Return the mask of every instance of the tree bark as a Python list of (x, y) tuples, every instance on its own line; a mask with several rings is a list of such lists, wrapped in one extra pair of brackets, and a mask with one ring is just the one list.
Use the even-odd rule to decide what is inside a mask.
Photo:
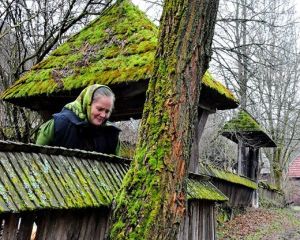
[(115, 209), (112, 220), (112, 227), (109, 239), (175, 239), (186, 208), (186, 190), (185, 179), (187, 175), (187, 169), (190, 156), (195, 123), (197, 118), (197, 109), (200, 92), (200, 81), (207, 68), (211, 55), (211, 44), (213, 35), (218, 4), (218, 0), (165, 0), (161, 24), (159, 42), (156, 57), (153, 76), (149, 83), (136, 152), (135, 156), (130, 169), (124, 180), (122, 189), (116, 199)]

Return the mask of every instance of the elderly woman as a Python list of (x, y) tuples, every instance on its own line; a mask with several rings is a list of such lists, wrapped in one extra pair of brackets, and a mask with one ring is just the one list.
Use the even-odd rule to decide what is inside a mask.
[(108, 154), (117, 154), (119, 145), (119, 134), (120, 130), (107, 120), (110, 116), (114, 105), (115, 97), (110, 88), (103, 85), (95, 84), (85, 88), (80, 94), (75, 101), (72, 102), (65, 105), (61, 112), (53, 115), (53, 118), (42, 125), (38, 133), (36, 144), (42, 145), (59, 146), (100, 152)]

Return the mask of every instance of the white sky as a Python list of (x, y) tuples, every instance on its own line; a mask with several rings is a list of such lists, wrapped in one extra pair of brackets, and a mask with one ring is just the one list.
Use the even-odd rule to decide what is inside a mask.
[(300, 1), (299, 0), (295, 0), (295, 6), (297, 13), (298, 16), (300, 16)]
[[(151, 20), (158, 24), (160, 17), (162, 9), (162, 8), (154, 4), (149, 1), (147, 2), (143, 0), (132, 0), (133, 3), (139, 7), (142, 11), (146, 12), (146, 13)], [(154, 0), (153, 2), (155, 2)]]

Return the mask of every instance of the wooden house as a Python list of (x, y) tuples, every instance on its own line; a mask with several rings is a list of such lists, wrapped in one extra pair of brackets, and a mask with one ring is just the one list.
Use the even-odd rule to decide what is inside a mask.
[[(62, 108), (64, 104), (74, 99), (84, 87), (96, 83), (109, 85), (115, 93), (117, 99), (112, 119), (118, 121), (141, 117), (147, 86), (153, 70), (153, 63), (157, 41), (158, 28), (128, 0), (117, 3), (107, 10), (97, 19), (52, 52), (49, 56), (26, 73), (12, 86), (3, 93), (2, 98), (15, 104), (39, 111), (45, 119)], [(9, 216), (14, 223), (21, 222), (17, 227), (8, 220), (3, 221), (3, 230), (9, 234), (18, 234), (25, 228), (28, 235), (34, 221), (37, 226), (37, 239), (103, 239), (107, 232), (107, 222), (110, 212), (110, 204), (128, 168), (129, 161), (119, 158), (81, 151), (2, 142), (1, 157), (7, 164), (8, 171), (4, 166), (0, 171), (4, 173), (3, 184), (4, 188), (0, 188), (0, 195), (3, 194), (3, 216)], [(190, 175), (188, 182), (188, 206), (185, 219), (181, 224), (178, 239), (188, 240), (205, 239), (215, 239), (215, 203), (228, 200), (211, 182), (226, 182), (251, 189), (255, 187), (242, 178), (230, 182), (228, 178), (199, 171), (198, 143), (209, 114), (219, 109), (228, 109), (238, 107), (238, 102), (231, 92), (218, 82), (207, 72), (203, 77), (199, 105), (199, 118), (195, 127), (197, 133), (195, 137), (189, 169)], [(17, 173), (7, 174), (15, 169), (14, 164), (20, 169), (24, 167), (24, 177), (30, 181), (24, 183)], [(21, 220), (29, 216), (33, 217), (28, 222), (24, 228)], [(28, 204), (21, 201), (21, 195), (25, 193)], [(15, 193), (9, 192), (12, 188)], [(232, 199), (233, 203), (238, 199)]]
[[(276, 147), (276, 143), (272, 139), (256, 120), (245, 110), (240, 110), (236, 116), (225, 124), (223, 130), (222, 135), (228, 138), (237, 143), (238, 149), (237, 174), (246, 177), (258, 183), (259, 165), (259, 152), (260, 148), (265, 147)], [(254, 190), (253, 195), (253, 205), (258, 206), (258, 192)], [(251, 201), (249, 201), (247, 205), (251, 205)]]
[(294, 159), (289, 166), (288, 170), (288, 174), (287, 174), (291, 187), (289, 194), (288, 201), (293, 203), (294, 204), (299, 206), (300, 204), (300, 157), (298, 157)]

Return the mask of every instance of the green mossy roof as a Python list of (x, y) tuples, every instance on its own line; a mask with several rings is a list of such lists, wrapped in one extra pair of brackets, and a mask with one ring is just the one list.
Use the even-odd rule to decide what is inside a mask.
[[(125, 159), (98, 153), (54, 147), (47, 147), (0, 141), (0, 213), (9, 212), (18, 212), (43, 209), (74, 209), (92, 207), (110, 207), (113, 199), (116, 195), (128, 170), (130, 161)], [(188, 182), (188, 199), (193, 199), (217, 201), (225, 201), (226, 199), (213, 185), (204, 180), (198, 180), (190, 179)]]
[(223, 84), (215, 80), (210, 72), (207, 71), (204, 75), (202, 79), (202, 83), (207, 87), (214, 91), (218, 92), (220, 94), (225, 96), (226, 98), (231, 100), (237, 103), (238, 103), (238, 101), (237, 99), (230, 90), (226, 88)]
[(269, 135), (260, 125), (248, 112), (244, 110), (240, 110), (236, 117), (235, 117), (229, 121), (224, 125), (222, 135), (232, 140), (237, 143), (241, 140), (246, 146), (259, 147), (276, 147), (276, 144)]
[(272, 184), (270, 184), (266, 182), (260, 181), (258, 184), (259, 188), (266, 189), (270, 191), (281, 193), (283, 192), (276, 186)]
[(257, 131), (262, 131), (262, 130), (258, 122), (247, 112), (243, 110), (242, 110), (238, 112), (237, 116), (232, 119), (225, 124), (223, 128), (225, 132), (226, 131), (233, 131), (237, 132), (246, 131), (252, 131), (250, 132)]
[[(157, 45), (158, 28), (147, 18), (145, 14), (141, 11), (128, 0), (124, 0), (117, 3), (107, 10), (98, 18), (55, 50), (45, 59), (22, 76), (19, 80), (3, 93), (2, 98), (5, 100), (15, 99), (33, 96), (47, 95), (77, 89), (81, 89), (88, 85), (96, 83), (110, 85), (148, 80), (152, 76), (154, 58)], [(224, 96), (230, 101), (237, 103), (237, 101), (233, 94), (223, 85), (214, 80), (211, 75), (207, 73), (203, 79), (203, 84), (212, 90)]]
[(49, 57), (33, 67), (30, 71), (25, 74), (10, 88), (3, 95), (4, 99), (15, 98), (45, 94), (82, 88), (88, 85), (96, 83), (111, 85), (123, 82), (137, 81), (151, 78), (153, 67), (153, 61), (157, 43), (158, 28), (140, 10), (129, 1), (120, 1), (108, 9), (98, 18), (51, 53)]
[(257, 189), (257, 183), (247, 178), (218, 168), (211, 165), (205, 164), (201, 164), (200, 167), (200, 173), (204, 175), (205, 175), (218, 179), (232, 183), (240, 185), (253, 189)]
[(223, 193), (216, 188), (213, 184), (208, 181), (201, 181), (192, 179), (188, 179), (187, 186), (188, 199), (190, 200), (194, 199), (198, 199), (214, 201), (227, 201), (228, 199)]

